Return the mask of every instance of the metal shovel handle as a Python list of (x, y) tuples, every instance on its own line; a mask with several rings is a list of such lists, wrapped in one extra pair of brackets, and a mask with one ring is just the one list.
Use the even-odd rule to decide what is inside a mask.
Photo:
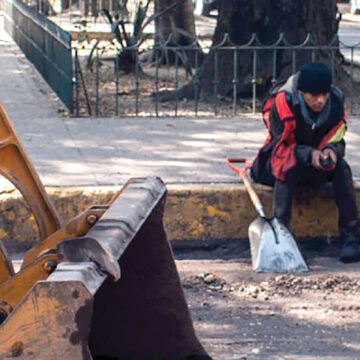
[[(247, 159), (243, 158), (226, 158), (226, 161), (230, 169), (232, 170), (239, 175), (242, 179), (246, 189), (253, 204), (256, 210), (261, 217), (266, 217), (264, 209), (262, 204), (251, 183), (246, 173), (246, 170), (250, 167), (250, 163)], [(233, 164), (235, 163), (241, 163), (245, 164), (243, 168), (238, 167)]]

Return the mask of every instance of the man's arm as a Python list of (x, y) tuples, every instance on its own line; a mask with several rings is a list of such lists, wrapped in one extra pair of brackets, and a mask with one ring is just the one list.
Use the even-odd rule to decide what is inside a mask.
[(321, 158), (328, 157), (328, 152), (326, 149), (333, 151), (335, 155), (335, 159), (332, 155), (331, 157), (334, 163), (335, 163), (340, 159), (344, 157), (345, 153), (345, 141), (341, 140), (340, 142), (328, 144), (325, 148), (321, 151), (313, 147), (305, 145), (298, 145), (295, 150), (295, 154), (297, 159), (299, 163), (308, 166), (313, 166), (316, 168), (320, 169), (323, 167), (319, 166)]
[(347, 125), (348, 115), (346, 110), (344, 107), (344, 97), (343, 92), (338, 89), (335, 86), (333, 89), (334, 94), (338, 97), (342, 105), (342, 122), (345, 125), (339, 128), (341, 129), (340, 134), (338, 141), (332, 142), (329, 143), (324, 146), (323, 151), (326, 149), (329, 149), (333, 151), (336, 157), (337, 161), (341, 159), (345, 156), (345, 149), (346, 145), (344, 140), (344, 136), (347, 128), (346, 123)]
[(324, 149), (329, 149), (333, 150), (337, 158), (337, 160), (342, 159), (345, 155), (345, 149), (346, 145), (344, 139), (341, 140), (341, 141), (334, 143), (327, 144)]
[(276, 107), (275, 103), (274, 103), (271, 109), (270, 116), (270, 120), (271, 128), (270, 130), (273, 137), (274, 138), (276, 139), (280, 138), (282, 133), (284, 129), (284, 126), (282, 122), (280, 121), (278, 113)]
[(303, 165), (310, 166), (312, 163), (312, 154), (315, 149), (316, 151), (316, 148), (306, 145), (297, 145), (295, 149), (295, 155), (298, 162)]

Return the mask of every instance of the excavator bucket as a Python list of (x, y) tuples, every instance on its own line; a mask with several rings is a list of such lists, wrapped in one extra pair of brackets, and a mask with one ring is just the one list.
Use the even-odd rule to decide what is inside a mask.
[[(0, 164), (0, 171), (11, 180), (12, 173), (17, 171), (17, 188), (30, 196), (33, 192), (27, 182), (29, 173), (32, 175), (29, 184), (37, 190), (30, 206), (46, 237), (26, 254), (20, 272), (14, 273), (6, 251), (0, 245), (0, 270), (4, 273), (0, 278), (0, 359), (55, 360), (123, 359), (128, 360), (204, 360), (210, 358), (196, 337), (169, 242), (166, 237), (162, 219), (166, 195), (166, 188), (162, 181), (157, 177), (131, 179), (107, 205), (92, 207), (63, 226), (42, 185), (26, 156), (2, 108), (0, 106), (0, 143), (3, 124), (11, 131), (11, 146), (15, 145), (21, 172), (11, 168), (4, 171)], [(46, 213), (51, 208), (51, 214)]]
[(166, 359), (178, 360), (205, 358), (206, 353), (196, 337), (171, 250), (163, 227), (162, 218), (166, 191), (163, 183), (157, 178), (131, 180), (117, 199), (85, 236), (58, 243), (58, 254), (63, 261), (47, 280), (37, 282), (10, 314), (0, 328), (0, 358), (10, 355), (19, 359)]

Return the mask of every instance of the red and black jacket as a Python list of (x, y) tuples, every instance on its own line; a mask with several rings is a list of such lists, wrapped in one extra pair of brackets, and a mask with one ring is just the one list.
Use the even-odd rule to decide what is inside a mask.
[(318, 128), (313, 129), (311, 125), (304, 121), (299, 104), (293, 101), (294, 93), (283, 90), (278, 91), (265, 102), (263, 106), (263, 120), (268, 129), (268, 135), (263, 145), (252, 164), (251, 171), (251, 175), (254, 181), (262, 184), (273, 185), (275, 179), (286, 181), (287, 172), (298, 164), (309, 166), (311, 165), (311, 154), (314, 149), (323, 149), (328, 147), (334, 150), (339, 160), (343, 157), (345, 152), (345, 143), (343, 138), (345, 133), (346, 127), (347, 115), (344, 109), (344, 99), (341, 91), (333, 87), (330, 94), (330, 102), (331, 106), (329, 114), (325, 121)]

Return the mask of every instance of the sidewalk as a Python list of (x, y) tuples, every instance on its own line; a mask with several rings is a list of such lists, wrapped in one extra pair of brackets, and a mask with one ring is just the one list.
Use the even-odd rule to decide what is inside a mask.
[[(62, 118), (56, 110), (64, 108), (52, 91), (4, 31), (0, 31), (0, 100), (8, 113), (29, 155), (45, 185), (52, 186), (107, 185), (122, 184), (131, 176), (159, 175), (166, 183), (229, 183), (238, 181), (235, 175), (229, 171), (224, 161), (225, 156), (231, 156), (252, 158), (267, 134), (260, 118), (210, 119), (166, 119)], [(348, 146), (347, 158), (353, 169), (355, 178), (360, 178), (360, 163), (357, 153), (360, 149), (360, 120), (352, 118), (349, 123), (349, 130), (346, 138)]]
[(166, 183), (187, 183), (236, 182), (237, 178), (228, 169), (224, 161), (225, 156), (245, 156), (251, 158), (255, 153), (265, 135), (264, 128), (259, 118), (237, 119), (136, 119), (62, 118), (56, 111), (63, 106), (54, 96), (51, 90), (13, 42), (2, 30), (0, 36), (0, 100), (8, 113), (29, 155), (45, 185), (52, 186), (106, 185), (125, 183), (129, 177), (155, 175), (162, 177)]

